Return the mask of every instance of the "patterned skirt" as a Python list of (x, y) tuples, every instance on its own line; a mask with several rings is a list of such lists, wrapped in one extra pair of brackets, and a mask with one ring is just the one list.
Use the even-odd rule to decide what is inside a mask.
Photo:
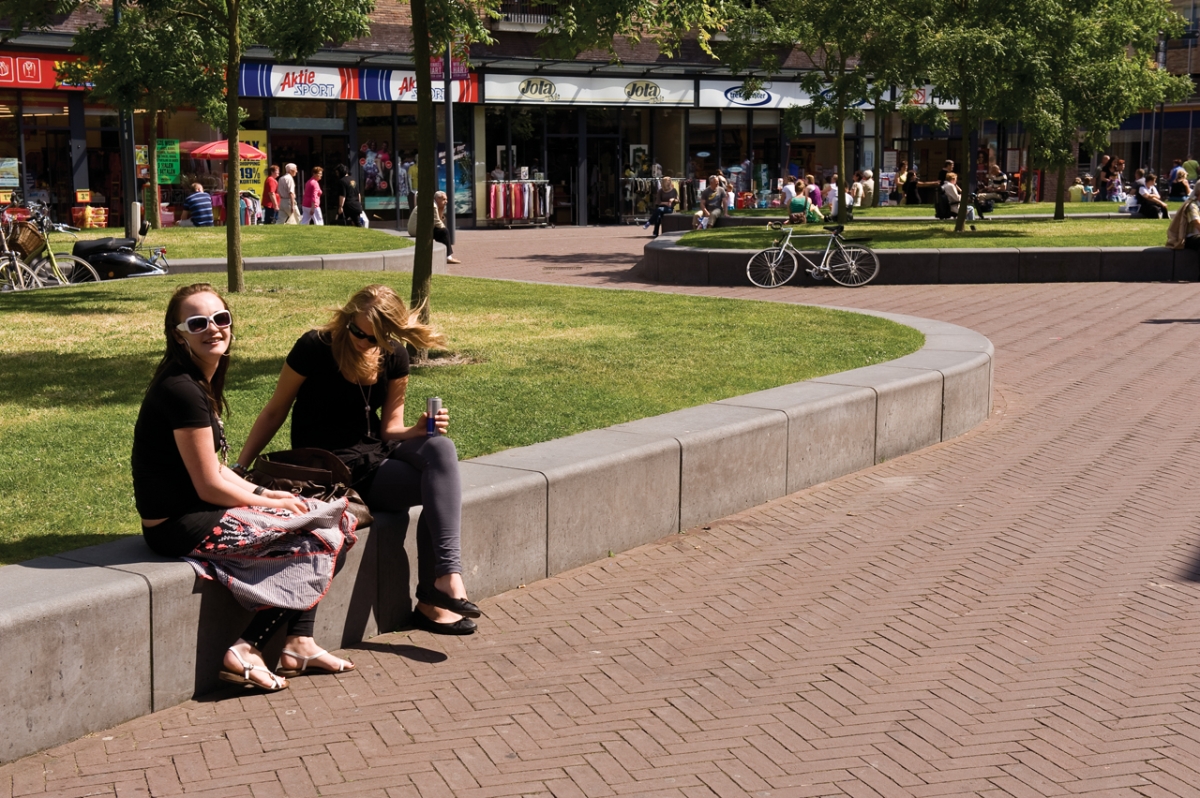
[(347, 499), (328, 502), (304, 498), (308, 511), (301, 516), (282, 509), (259, 507), (238, 507), (227, 510), (209, 536), (183, 558), (196, 570), (198, 577), (216, 581), (227, 587), (242, 606), (251, 610), (274, 608), (306, 610), (316, 605), (330, 588), (338, 557), (356, 543), (357, 519), (347, 509)]

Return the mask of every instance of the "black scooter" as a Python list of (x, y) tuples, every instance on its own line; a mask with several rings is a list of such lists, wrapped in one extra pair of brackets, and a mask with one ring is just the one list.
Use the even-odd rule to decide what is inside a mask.
[(146, 257), (142, 244), (150, 228), (149, 221), (142, 221), (138, 239), (120, 238), (107, 238), (77, 241), (71, 254), (90, 263), (96, 270), (102, 280), (161, 275), (166, 274), (170, 267), (165, 257), (166, 247), (149, 248), (150, 258)]

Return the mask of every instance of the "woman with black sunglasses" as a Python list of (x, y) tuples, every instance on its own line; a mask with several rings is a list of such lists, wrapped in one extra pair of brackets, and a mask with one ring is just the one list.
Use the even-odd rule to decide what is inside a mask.
[(289, 353), (272, 397), (256, 421), (234, 468), (250, 465), (292, 412), (291, 441), (292, 448), (318, 448), (333, 452), (349, 466), (354, 486), (373, 511), (404, 511), (418, 504), (424, 506), (417, 527), (418, 566), (417, 611), (412, 618), (418, 627), (437, 634), (472, 634), (481, 611), (468, 600), (462, 577), (460, 533), (461, 491), (456, 448), (446, 436), (450, 416), (444, 407), (431, 419), (437, 434), (429, 434), (428, 414), (422, 412), (413, 426), (403, 423), (410, 362), (404, 343), (424, 350), (444, 343), (444, 337), (420, 321), (393, 289), (378, 284), (362, 288), (323, 326), (303, 334)]
[[(316, 606), (331, 584), (339, 556), (356, 542), (354, 516), (348, 512), (346, 499), (330, 502), (299, 498), (287, 492), (266, 490), (241, 478), (221, 462), (228, 452), (221, 415), (229, 410), (223, 393), (233, 334), (233, 317), (226, 303), (208, 283), (180, 287), (170, 299), (165, 318), (166, 350), (146, 392), (135, 427), (132, 460), (135, 499), (147, 545), (159, 555), (185, 558), (201, 577), (224, 583), (244, 607), (258, 611), (236, 644), (227, 650), (220, 679), (250, 688), (277, 691), (289, 686), (285, 677), (306, 673), (340, 673), (354, 669), (353, 664), (323, 651), (312, 638)], [(286, 623), (288, 635), (278, 675), (267, 667), (260, 652), (267, 641)]]

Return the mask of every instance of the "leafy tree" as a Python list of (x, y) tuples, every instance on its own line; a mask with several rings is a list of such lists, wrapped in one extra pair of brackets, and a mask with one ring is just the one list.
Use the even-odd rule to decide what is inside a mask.
[[(210, 103), (219, 102), (224, 106), (223, 126), (228, 136), (231, 156), (227, 163), (228, 216), (227, 221), (228, 288), (233, 293), (244, 289), (239, 209), (239, 188), (238, 131), (241, 121), (238, 84), (241, 60), (248, 46), (258, 44), (266, 46), (282, 61), (302, 60), (324, 46), (339, 45), (349, 40), (367, 35), (375, 0), (174, 0), (125, 0), (126, 13), (136, 7), (144, 13), (147, 21), (156, 28), (168, 20), (175, 19), (192, 26), (208, 38), (209, 46), (217, 48), (224, 54), (222, 60), (211, 65), (223, 71), (223, 96), (210, 97)], [(68, 13), (82, 6), (96, 7), (96, 0), (53, 0), (49, 5), (38, 0), (0, 0), (0, 17), (7, 18), (15, 29), (43, 27), (52, 23), (54, 14)]]
[[(800, 85), (811, 98), (808, 104), (788, 107), (783, 115), (785, 133), (790, 137), (799, 136), (802, 121), (809, 121), (836, 132), (839, 205), (838, 223), (845, 223), (849, 215), (849, 179), (844, 132), (847, 121), (862, 122), (865, 117), (863, 106), (871, 102), (882, 106), (886, 84), (878, 82), (880, 77), (904, 73), (902, 53), (891, 36), (885, 36), (880, 23), (889, 19), (885, 0), (768, 0), (764, 4), (732, 9), (727, 31), (731, 44), (716, 46), (716, 51), (736, 73), (752, 65), (770, 75), (779, 69), (781, 53), (795, 48), (804, 54), (815, 67), (801, 76)], [(748, 79), (744, 91), (754, 91), (759, 80)]]
[[(160, 112), (171, 114), (185, 106), (202, 106), (221, 96), (225, 86), (222, 75), (210, 66), (222, 62), (222, 52), (189, 21), (175, 18), (148, 19), (144, 9), (136, 8), (124, 12), (118, 24), (109, 11), (102, 24), (87, 27), (77, 35), (72, 50), (86, 56), (85, 60), (67, 62), (60, 68), (67, 80), (79, 85), (91, 85), (90, 95), (113, 107), (130, 112), (139, 108), (145, 109), (150, 119), (148, 148), (149, 182), (152, 196), (158, 183), (157, 154), (157, 122)], [(155, 228), (161, 226), (160, 205), (152, 199), (147, 205), (147, 218)]]
[(1186, 24), (1167, 0), (1044, 0), (1040, 15), (1031, 21), (1030, 32), (1037, 39), (1042, 57), (1029, 62), (1021, 76), (1022, 88), (1031, 101), (1021, 119), (1032, 134), (1033, 154), (1039, 161), (1057, 169), (1058, 183), (1055, 201), (1055, 219), (1065, 219), (1064, 203), (1068, 166), (1076, 160), (1076, 146), (1081, 143), (1092, 151), (1108, 149), (1110, 132), (1139, 110), (1163, 101), (1180, 101), (1192, 93), (1193, 83), (1189, 76), (1174, 76), (1158, 68), (1154, 58), (1160, 35), (1177, 36)]
[[(984, 119), (1019, 119), (1025, 103), (1016, 76), (1027, 60), (1043, 57), (1027, 34), (1028, 21), (1041, 13), (1042, 0), (914, 0), (901, 8), (913, 21), (911, 40), (917, 74), (924, 73), (933, 87), (933, 98), (957, 104), (960, 125), (964, 200), (961, 204), (954, 230), (963, 232), (970, 204), (964, 197), (973, 191), (974, 168), (970, 144), (970, 135)], [(948, 122), (933, 104), (926, 109), (935, 125), (943, 129)]]

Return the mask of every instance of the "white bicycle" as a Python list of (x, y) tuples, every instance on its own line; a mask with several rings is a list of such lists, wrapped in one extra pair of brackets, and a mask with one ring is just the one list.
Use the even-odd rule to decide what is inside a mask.
[[(828, 277), (840, 285), (848, 287), (859, 287), (872, 281), (879, 273), (879, 259), (873, 251), (859, 240), (848, 243), (842, 237), (843, 225), (823, 227), (829, 234), (795, 234), (795, 228), (788, 225), (786, 236), (775, 241), (773, 246), (756, 253), (747, 264), (747, 276), (755, 286), (763, 288), (779, 287), (789, 282), (798, 270), (797, 256), (806, 262), (810, 276), (818, 280)], [(806, 253), (796, 248), (792, 240), (802, 238), (820, 238), (828, 240), (818, 263), (810, 259)], [(769, 225), (772, 229), (782, 229), (782, 223), (774, 222)]]

